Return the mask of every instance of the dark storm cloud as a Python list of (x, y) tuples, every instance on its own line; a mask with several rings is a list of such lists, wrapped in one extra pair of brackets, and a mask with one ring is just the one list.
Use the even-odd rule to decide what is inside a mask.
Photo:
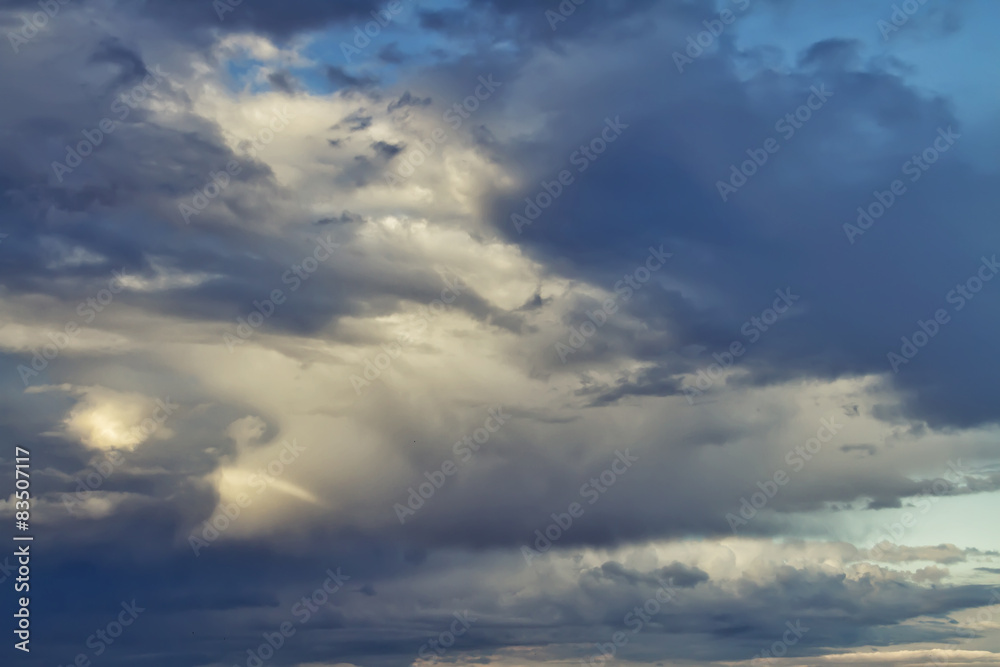
[[(799, 68), (785, 74), (762, 69), (744, 81), (733, 78), (722, 62), (736, 55), (724, 44), (716, 56), (703, 56), (680, 75), (670, 64), (675, 44), (646, 41), (634, 47), (635, 82), (669, 76), (670, 87), (636, 86), (633, 79), (591, 79), (587, 88), (551, 86), (534, 102), (542, 108), (571, 108), (529, 144), (492, 147), (504, 161), (523, 171), (528, 189), (494, 199), (490, 208), (497, 231), (547, 262), (565, 263), (580, 278), (608, 289), (633, 268), (644, 247), (664, 241), (676, 256), (626, 310), (651, 325), (651, 335), (668, 334), (675, 343), (646, 346), (607, 327), (570, 363), (578, 368), (599, 360), (638, 358), (657, 363), (659, 370), (609, 388), (595, 404), (605, 404), (628, 395), (670, 395), (676, 392), (678, 349), (700, 345), (706, 362), (736, 339), (747, 344), (740, 325), (769, 306), (775, 289), (789, 288), (802, 298), (793, 315), (773, 326), (739, 363), (747, 387), (800, 378), (829, 378), (885, 372), (908, 397), (904, 415), (940, 425), (970, 426), (1000, 419), (990, 395), (989, 366), (975, 361), (990, 357), (990, 343), (974, 334), (996, 324), (996, 312), (986, 307), (987, 296), (965, 303), (964, 312), (954, 312), (945, 297), (959, 284), (964, 284), (1000, 246), (989, 212), (997, 208), (997, 190), (961, 156), (963, 128), (942, 98), (927, 97), (875, 62), (859, 63), (855, 43), (828, 39), (806, 50)], [(947, 308), (955, 321), (895, 375), (886, 358), (939, 308)], [(883, 219), (851, 244), (844, 223), (856, 224), (857, 210), (899, 177), (909, 188)], [(769, 137), (777, 138), (780, 151), (724, 203), (717, 185)], [(561, 170), (568, 168), (577, 180), (519, 234), (510, 220)], [(917, 183), (902, 172), (907, 162), (949, 131), (960, 139)], [(656, 285), (659, 277), (675, 278), (700, 291), (726, 296), (711, 309)], [(599, 136), (608, 117), (629, 126), (595, 160), (587, 161), (579, 150)], [(775, 125), (806, 102), (823, 85), (832, 94), (801, 128)], [(879, 151), (865, 151), (871, 127), (879, 127)], [(660, 313), (686, 312), (665, 322)], [(731, 101), (723, 106), (705, 103), (709, 99)], [(573, 318), (586, 319), (582, 308)]]
[(268, 75), (268, 81), (275, 89), (290, 95), (295, 93), (298, 89), (298, 84), (294, 77), (289, 72), (273, 72)]
[(371, 148), (375, 151), (376, 155), (388, 160), (390, 160), (405, 149), (405, 144), (401, 144), (397, 145), (382, 141), (372, 143)]
[[(539, 3), (528, 0), (473, 0), (461, 8), (433, 9), (422, 9), (418, 11), (420, 27), (450, 36), (463, 38), (489, 30), (493, 34), (503, 34), (529, 50), (541, 44), (551, 44), (587, 36), (607, 25), (626, 20), (655, 5), (656, 0), (628, 0), (616, 3)], [(704, 11), (699, 16), (710, 13), (707, 3), (702, 3)], [(676, 9), (681, 12), (693, 11), (682, 6)]]
[(864, 47), (863, 42), (856, 40), (830, 39), (815, 43), (799, 57), (799, 65), (804, 67), (811, 66), (825, 66), (843, 70), (856, 69), (861, 63), (861, 53)]
[[(677, 396), (681, 375), (702, 369), (710, 354), (741, 338), (740, 323), (771, 303), (774, 289), (789, 285), (804, 298), (801, 310), (773, 327), (741, 364), (752, 384), (880, 370), (886, 348), (871, 349), (873, 339), (891, 345), (904, 319), (891, 316), (908, 303), (924, 314), (925, 295), (899, 285), (945, 285), (949, 264), (960, 266), (965, 253), (941, 254), (948, 231), (923, 223), (930, 241), (906, 240), (924, 263), (878, 245), (902, 242), (885, 227), (876, 227), (853, 248), (842, 239), (843, 201), (862, 201), (870, 183), (880, 183), (936, 126), (953, 122), (943, 101), (925, 99), (877, 66), (850, 70), (834, 55), (851, 46), (825, 42), (810, 49), (805, 70), (738, 81), (714, 58), (706, 58), (668, 90), (635, 86), (653, 76), (658, 63), (669, 62), (672, 46), (651, 38), (634, 42), (634, 77), (586, 77), (587, 87), (562, 90), (557, 80), (538, 94), (540, 106), (562, 110), (545, 138), (491, 148), (530, 182), (551, 178), (579, 145), (604, 129), (607, 118), (622, 116), (624, 134), (521, 236), (512, 231), (508, 215), (530, 192), (491, 201), (497, 228), (546, 263), (559, 263), (571, 276), (609, 289), (654, 246), (665, 240), (676, 255), (662, 273), (727, 296), (713, 309), (650, 283), (626, 308), (649, 328), (641, 339), (614, 319), (567, 367), (584, 373), (592, 362), (636, 359), (656, 364), (629, 379), (586, 383), (579, 395), (596, 409), (637, 396)], [(45, 111), (45, 132), (58, 138), (48, 143), (31, 109), (17, 109), (20, 134), (0, 169), (17, 206), (0, 272), (12, 294), (49, 293), (69, 311), (117, 268), (153, 281), (150, 249), (174, 271), (210, 274), (200, 285), (123, 295), (120, 303), (152, 313), (231, 327), (280, 282), (314, 238), (280, 239), (253, 229), (279, 210), (276, 203), (292, 197), (276, 183), (268, 167), (228, 148), (218, 128), (192, 117), (182, 129), (161, 126), (136, 112), (85, 164), (59, 185), (46, 173), (53, 156), (108, 110), (123, 82), (148, 69), (139, 55), (112, 42), (96, 40), (95, 60), (115, 65), (110, 91), (73, 115)], [(470, 471), (470, 485), (455, 489), (455, 503), (433, 505), (401, 532), (417, 546), (518, 546), (606, 463), (593, 459), (572, 464), (542, 455), (532, 444), (535, 435), (509, 438), (520, 459), (502, 459), (494, 469)], [(690, 481), (711, 469), (652, 440), (635, 444), (645, 466), (590, 513), (559, 547), (697, 534), (727, 534), (724, 518), (746, 492), (733, 472), (719, 492)], [(351, 313), (391, 313), (403, 302), (427, 304), (440, 292), (440, 276), (427, 269), (383, 265), (371, 269), (373, 257), (352, 248), (328, 265), (263, 330), (312, 335)], [(799, 104), (813, 86), (824, 82), (835, 92), (827, 107), (793, 137), (764, 172), (723, 206), (713, 184), (733, 159), (772, 132), (773, 119)], [(781, 495), (768, 509), (778, 512), (819, 510), (828, 502), (866, 499), (871, 509), (896, 507), (923, 489), (901, 475), (868, 475), (848, 484), (819, 484)], [(192, 245), (176, 214), (176, 197), (204, 186), (207, 174), (235, 158), (245, 167), (225, 193), (197, 219), (200, 243)], [(939, 340), (918, 359), (932, 368), (906, 367), (898, 380), (911, 386), (922, 379), (943, 390), (986, 365), (952, 364), (937, 373), (936, 354), (966, 354), (971, 346)], [(338, 181), (358, 187), (369, 185), (399, 153), (402, 145), (379, 140), (344, 169)], [(857, 117), (884, 125), (889, 153), (861, 170), (839, 146), (858, 146)], [(457, 306), (481, 322), (522, 334), (524, 321), (470, 292)], [(101, 256), (97, 264), (48, 268), (42, 233)], [(967, 222), (982, 219), (977, 176), (942, 163), (932, 175), (969, 196)], [(678, 496), (699, 498), (693, 509), (648, 504), (641, 499), (666, 483)], [(88, 225), (62, 227), (30, 212), (51, 207), (88, 213)], [(442, 65), (454, 90), (465, 92), (484, 62)], [(691, 444), (726, 444), (744, 425), (733, 422), (687, 438)], [(360, 109), (341, 122), (356, 134), (372, 128), (373, 116)], [(816, 177), (810, 198), (783, 183), (799, 171)], [(984, 392), (952, 401), (963, 410), (993, 410)], [(956, 494), (996, 489), (996, 479), (967, 479)], [(319, 233), (340, 243), (352, 240), (353, 227), (338, 225)], [(498, 511), (494, 500), (531, 483), (540, 482)], [(24, 168), (22, 148), (55, 145)], [(930, 212), (950, 199), (939, 195), (914, 207)], [(746, 530), (768, 534), (779, 529), (762, 518)], [(183, 106), (183, 92), (164, 84), (161, 94)], [(500, 55), (496, 70), (514, 76), (516, 63)], [(39, 84), (72, 97), (76, 94), (55, 80)], [(538, 371), (559, 368), (551, 352)], [(30, 91), (28, 79), (14, 78), (15, 90)], [(576, 322), (595, 304), (581, 302)], [(693, 346), (705, 347), (700, 359), (687, 351)], [(722, 107), (713, 99), (742, 100)], [(841, 140), (814, 145), (828, 135)]]
[(337, 125), (334, 127), (338, 127), (344, 123), (348, 123), (348, 129), (352, 132), (356, 132), (364, 130), (370, 127), (373, 119), (372, 115), (365, 115), (364, 110), (360, 110), (347, 117)]
[(380, 49), (378, 55), (380, 60), (386, 63), (393, 64), (401, 64), (405, 62), (406, 56), (399, 48), (396, 43), (391, 43)]
[(869, 456), (875, 456), (877, 452), (877, 448), (874, 445), (862, 444), (856, 445), (844, 445), (840, 447), (840, 450), (846, 453), (855, 452), (860, 452), (859, 457)]
[[(585, 396), (594, 396), (590, 406), (610, 405), (627, 396), (657, 396), (661, 397), (682, 395), (682, 381), (666, 367), (656, 367), (642, 370), (634, 381), (622, 379), (618, 381), (616, 386), (595, 385), (578, 390), (578, 395)], [(597, 346), (594, 351), (599, 354), (605, 346)]]
[(90, 63), (106, 63), (116, 66), (121, 70), (117, 79), (111, 83), (111, 87), (137, 82), (149, 73), (145, 64), (139, 54), (124, 46), (116, 39), (109, 38), (103, 41), (98, 49), (90, 57)]
[(202, 0), (181, 0), (177, 3), (164, 0), (154, 0), (145, 4), (144, 12), (159, 19), (173, 22), (179, 28), (195, 27), (231, 31), (251, 30), (286, 38), (301, 30), (313, 30), (334, 22), (348, 23), (372, 21), (370, 13), (382, 7), (383, 2), (376, 0), (347, 0), (331, 3), (320, 0), (289, 0), (279, 3), (254, 3), (246, 1), (225, 0), (215, 3)]
[(399, 98), (388, 105), (387, 110), (390, 113), (395, 110), (411, 106), (427, 106), (432, 103), (432, 99), (428, 97), (423, 98), (412, 95), (409, 91), (405, 91)]
[[(446, 500), (434, 498), (406, 520), (400, 532), (415, 544), (480, 548), (532, 546), (539, 550), (538, 533), (553, 522), (552, 513), (565, 512), (573, 501), (581, 503), (586, 510), (551, 546), (558, 551), (592, 545), (608, 547), (658, 538), (679, 538), (689, 535), (778, 535), (789, 529), (785, 518), (790, 514), (827, 511), (831, 503), (867, 505), (869, 511), (903, 506), (916, 517), (947, 511), (941, 504), (948, 498), (993, 491), (1000, 487), (988, 473), (957, 474), (947, 470), (935, 479), (915, 480), (884, 468), (867, 467), (849, 475), (831, 476), (819, 467), (791, 469), (783, 452), (762, 457), (759, 444), (775, 438), (774, 429), (784, 418), (777, 413), (762, 416), (751, 424), (717, 417), (708, 428), (673, 423), (679, 433), (631, 441), (625, 451), (640, 460), (591, 503), (584, 489), (599, 483), (601, 472), (611, 465), (614, 454), (591, 453), (586, 461), (555, 459), (529, 445), (533, 440), (558, 438), (559, 424), (529, 430), (521, 421), (505, 427), (484, 457), (489, 463), (471, 467), (446, 493)], [(755, 483), (770, 479), (776, 470), (783, 470), (796, 479), (767, 500), (766, 510), (748, 517), (740, 511), (747, 498), (761, 489)], [(413, 452), (415, 471), (440, 468), (440, 452)], [(706, 448), (719, 447), (730, 462), (726, 467), (705, 464)], [(740, 443), (754, 443), (759, 454), (742, 457)], [(392, 502), (407, 502), (407, 489), (403, 488)], [(505, 497), (504, 508), (498, 511), (494, 498)]]
[(642, 583), (651, 586), (660, 585), (662, 581), (667, 581), (670, 585), (683, 588), (690, 587), (709, 580), (709, 576), (703, 571), (697, 568), (692, 568), (677, 562), (659, 569), (653, 573), (647, 574), (630, 569), (615, 561), (608, 561), (601, 566), (600, 570), (591, 571), (591, 575), (597, 578), (604, 578), (614, 581), (635, 585)]
[(452, 35), (467, 34), (474, 32), (469, 28), (474, 28), (474, 20), (466, 11), (447, 9), (443, 10), (431, 10), (419, 12), (419, 22), (421, 27), (428, 30), (441, 32)]
[(343, 68), (331, 65), (328, 65), (325, 71), (327, 79), (337, 88), (367, 88), (376, 84), (377, 80), (370, 75), (356, 76), (347, 73)]
[[(143, 649), (151, 666), (176, 664), (180, 658), (201, 664), (232, 664), (286, 620), (299, 629), (276, 658), (276, 664), (292, 665), (336, 657), (359, 664), (388, 665), (409, 664), (425, 641), (448, 628), (456, 611), (476, 619), (456, 649), (474, 654), (512, 646), (549, 647), (556, 657), (577, 657), (617, 631), (633, 629), (637, 613), (669, 580), (671, 599), (663, 603), (618, 657), (645, 662), (655, 653), (659, 659), (746, 659), (770, 645), (792, 623), (804, 632), (791, 655), (820, 655), (826, 647), (885, 646), (904, 641), (952, 641), (969, 635), (961, 627), (906, 622), (924, 616), (937, 617), (990, 602), (987, 586), (925, 588), (898, 576), (887, 578), (852, 577), (785, 566), (763, 580), (737, 579), (738, 586), (713, 583), (703, 571), (677, 563), (642, 573), (611, 560), (554, 590), (543, 584), (514, 595), (520, 584), (482, 579), (468, 556), (453, 555), (413, 566), (393, 544), (351, 539), (320, 549), (323, 556), (279, 553), (262, 543), (217, 544), (198, 557), (171, 549), (168, 539), (177, 518), (147, 510), (116, 518), (112, 531), (107, 519), (91, 522), (92, 535), (75, 553), (46, 553), (37, 563), (48, 573), (38, 590), (40, 627), (53, 639), (40, 649), (42, 657), (54, 662), (71, 660), (89, 634), (108, 622), (121, 601), (135, 599), (146, 615), (107, 659), (110, 664), (127, 664), (127, 656)], [(346, 585), (304, 623), (293, 605), (321, 585), (328, 569), (348, 576)], [(123, 552), (113, 536), (118, 531), (140, 532), (161, 553), (136, 561), (133, 546)], [(429, 587), (421, 581), (444, 576), (443, 583)], [(402, 613), (405, 606), (422, 611)]]
[[(279, 3), (254, 3), (236, 0), (151, 0), (140, 7), (123, 0), (79, 0), (76, 4), (83, 8), (99, 12), (123, 12), (138, 19), (149, 18), (170, 24), (179, 39), (191, 39), (195, 34), (210, 31), (238, 32), (253, 31), (286, 40), (301, 32), (321, 30), (333, 24), (362, 27), (377, 18), (372, 14), (386, 10), (388, 3), (384, 0), (344, 0), (332, 3), (321, 0), (289, 0)], [(545, 13), (548, 8), (526, 0), (469, 0), (461, 10), (447, 11), (424, 10), (409, 0), (401, 0), (402, 5), (416, 7), (425, 28), (439, 30), (457, 30), (463, 25), (460, 16), (480, 15), (463, 23), (467, 26), (502, 30), (503, 19), (513, 17), (519, 24), (518, 32), (531, 39), (550, 39), (554, 32)], [(568, 20), (556, 22), (560, 32), (569, 35), (603, 23), (627, 17), (652, 4), (652, 0), (631, 0), (608, 7), (595, 3), (587, 3), (571, 15)], [(30, 8), (38, 10), (37, 0), (5, 0), (2, 6), (23, 11)], [(73, 8), (61, 7), (62, 12)]]
[(317, 221), (316, 225), (339, 224), (358, 224), (364, 222), (364, 218), (358, 214), (346, 210), (338, 217), (325, 218)]

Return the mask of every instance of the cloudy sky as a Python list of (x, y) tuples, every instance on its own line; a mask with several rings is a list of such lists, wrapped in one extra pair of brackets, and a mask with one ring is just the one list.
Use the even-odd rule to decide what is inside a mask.
[(516, 667), (591, 665), (1000, 665), (1000, 405), (996, 393), (1000, 234), (1000, 94), (996, 74), (1000, 7), (989, 0), (562, 0), (42, 0), (3, 0), (0, 53), (0, 429), (4, 442), (0, 513), (15, 536), (14, 446), (30, 451), (30, 654), (14, 648), (16, 556), (3, 549), (5, 664), (154, 667), (386, 667), (441, 664)]

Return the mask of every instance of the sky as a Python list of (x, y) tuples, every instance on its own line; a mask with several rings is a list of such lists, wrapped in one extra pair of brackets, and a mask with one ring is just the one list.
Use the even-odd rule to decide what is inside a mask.
[(627, 666), (1000, 666), (1000, 405), (997, 400), (1000, 96), (996, 75), (1000, 6), (987, 0), (717, 0), (284, 0), (5, 0), (0, 3), (0, 194), (0, 511), (12, 540), (0, 553), (6, 665), (170, 667)]

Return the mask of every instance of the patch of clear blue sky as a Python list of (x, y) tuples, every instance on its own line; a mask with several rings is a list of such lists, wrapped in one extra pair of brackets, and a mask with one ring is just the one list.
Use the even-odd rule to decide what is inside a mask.
[[(975, 549), (991, 553), (983, 558), (972, 558), (968, 562), (948, 566), (969, 581), (1000, 583), (997, 577), (974, 569), (978, 567), (1000, 567), (995, 556), (1000, 550), (1000, 534), (991, 528), (1000, 509), (1000, 492), (995, 491), (955, 496), (935, 496), (931, 493), (925, 496), (903, 499), (901, 508), (874, 510), (861, 509), (862, 502), (857, 500), (852, 508), (835, 511), (827, 510), (789, 514), (781, 521), (786, 533), (802, 535), (805, 539), (849, 542), (862, 549), (870, 548), (884, 541), (901, 546), (915, 547), (953, 544), (961, 549)], [(908, 569), (913, 563), (896, 563), (888, 567)]]

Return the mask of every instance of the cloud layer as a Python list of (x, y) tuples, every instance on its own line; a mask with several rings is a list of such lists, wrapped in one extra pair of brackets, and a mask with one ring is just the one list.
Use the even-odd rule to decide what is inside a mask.
[[(37, 16), (38, 3), (4, 2), (0, 19), (9, 43), (0, 78), (11, 102), (0, 109), (1, 234), (0, 420), (9, 441), (32, 451), (34, 659), (69, 665), (79, 654), (108, 665), (392, 665), (741, 664), (763, 656), (793, 664), (997, 665), (996, 540), (983, 517), (998, 505), (997, 404), (994, 398), (997, 265), (996, 99), (984, 93), (996, 8), (973, 2), (921, 7), (884, 30), (894, 11), (854, 1), (830, 10), (795, 1), (538, 3), (502, 0), (455, 2), (80, 2)], [(123, 604), (144, 609), (114, 642), (91, 638), (117, 618)], [(13, 494), (1, 502), (4, 517), (17, 511)]]

